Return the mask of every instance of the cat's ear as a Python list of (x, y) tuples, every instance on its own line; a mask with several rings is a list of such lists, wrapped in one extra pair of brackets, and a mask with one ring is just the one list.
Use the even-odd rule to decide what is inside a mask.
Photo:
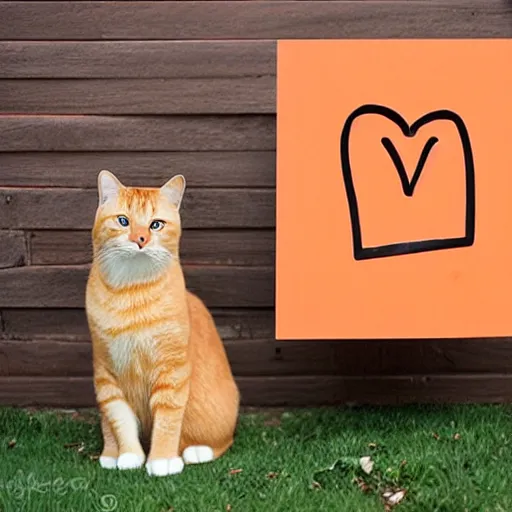
[(175, 208), (179, 210), (182, 200), (186, 186), (186, 182), (183, 175), (176, 175), (161, 187), (161, 191), (168, 200)]
[(109, 200), (117, 198), (120, 190), (124, 187), (120, 181), (114, 176), (114, 174), (107, 170), (101, 170), (98, 176), (98, 185), (99, 205), (102, 205)]

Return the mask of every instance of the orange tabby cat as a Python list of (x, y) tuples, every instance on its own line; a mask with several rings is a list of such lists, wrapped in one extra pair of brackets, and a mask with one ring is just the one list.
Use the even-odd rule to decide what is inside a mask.
[[(104, 446), (100, 459), (101, 467), (125, 469), (140, 467), (146, 461), (147, 473), (159, 476), (180, 473), (186, 463), (208, 462), (222, 455), (232, 444), (238, 415), (239, 395), (222, 342), (209, 312), (201, 300), (187, 290), (179, 258), (179, 245), (181, 230), (179, 210), (185, 188), (184, 176), (177, 175), (160, 188), (125, 188), (110, 171), (101, 171), (98, 177), (99, 203), (93, 229), (93, 261), (86, 290), (86, 311), (93, 344), (94, 382), (97, 402), (101, 413)], [(147, 461), (140, 439), (148, 438), (151, 444)]]

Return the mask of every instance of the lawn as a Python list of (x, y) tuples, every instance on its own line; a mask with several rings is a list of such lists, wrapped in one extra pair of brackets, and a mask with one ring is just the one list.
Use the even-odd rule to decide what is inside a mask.
[(512, 511), (512, 406), (433, 407), (316, 409), (242, 414), (234, 447), (222, 458), (210, 464), (186, 467), (183, 474), (161, 478), (149, 477), (144, 470), (112, 471), (100, 469), (96, 459), (102, 444), (96, 414), (90, 411), (72, 412), (29, 411), (6, 408), (0, 409), (0, 511), (5, 512), (75, 512), (173, 512), (328, 511), (368, 512), (392, 510), (396, 512), (417, 511)]

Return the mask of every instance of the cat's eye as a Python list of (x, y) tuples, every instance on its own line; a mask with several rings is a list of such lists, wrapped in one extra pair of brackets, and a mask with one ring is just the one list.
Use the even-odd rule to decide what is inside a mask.
[(164, 227), (165, 223), (165, 222), (160, 220), (156, 220), (151, 223), (150, 228), (153, 231), (158, 231), (162, 229)]
[(121, 226), (126, 227), (129, 225), (129, 221), (127, 217), (122, 215), (117, 217), (118, 221)]

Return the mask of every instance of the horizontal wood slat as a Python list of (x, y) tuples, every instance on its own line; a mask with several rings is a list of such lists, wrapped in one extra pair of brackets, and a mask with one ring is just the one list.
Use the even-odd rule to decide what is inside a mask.
[(168, 117), (158, 116), (134, 117), (84, 116), (78, 115), (60, 116), (0, 115), (0, 151), (223, 151), (275, 150), (275, 115), (258, 116), (176, 116)]
[(116, 114), (132, 115), (207, 114), (260, 114), (275, 113), (276, 90), (275, 77), (269, 76), (244, 78), (158, 79), (76, 80), (71, 79), (61, 80), (0, 80), (0, 113), (57, 114)]
[[(0, 188), (0, 229), (91, 229), (97, 205), (97, 192), (93, 190), (67, 189), (18, 189)], [(275, 192), (270, 189), (198, 189), (188, 188), (185, 193), (182, 205), (182, 223), (184, 228), (245, 228), (249, 227), (266, 228), (275, 227)]]
[(180, 173), (186, 176), (188, 187), (275, 187), (276, 156), (274, 151), (244, 151), (242, 152), (99, 152), (72, 153), (52, 152), (0, 153), (0, 187), (64, 187), (97, 188), (97, 175), (101, 169), (110, 169), (125, 184), (131, 186), (162, 186), (173, 174)]
[[(237, 377), (237, 382), (241, 392), (242, 406), (307, 406), (351, 404), (400, 405), (415, 403), (510, 403), (512, 399), (512, 375), (495, 374), (477, 375), (466, 374), (461, 376), (449, 375), (430, 375), (382, 377), (368, 376), (360, 377), (320, 376), (270, 377)], [(0, 405), (29, 406), (85, 407), (95, 406), (95, 398), (92, 377), (0, 377)]]
[(499, 0), (432, 0), (421, 3), (404, 1), (374, 2), (354, 1), (304, 1), (298, 2), (265, 0), (267, 1), (188, 1), (155, 1), (142, 4), (138, 2), (15, 2), (0, 2), (0, 19), (10, 20), (0, 26), (0, 39), (15, 40), (119, 40), (142, 39), (165, 40), (222, 39), (351, 38), (404, 38), (509, 37), (512, 32), (510, 21), (512, 10), (510, 3)]
[[(395, 340), (379, 341), (307, 341), (278, 343), (270, 339), (238, 339), (223, 341), (234, 375), (272, 376), (287, 375), (316, 375), (320, 377), (328, 375), (361, 376), (369, 375), (394, 376), (400, 375), (484, 373), (510, 373), (512, 369), (512, 340), (456, 340), (417, 340), (412, 342)], [(92, 349), (89, 341), (57, 341), (45, 338), (34, 340), (0, 340), (0, 376), (92, 376)]]
[[(273, 266), (275, 259), (275, 230), (228, 230), (224, 231), (204, 230), (185, 230), (181, 236), (180, 257), (183, 265), (202, 265)], [(35, 265), (77, 265), (90, 263), (92, 259), (92, 250), (91, 235), (89, 231), (37, 231), (30, 234), (31, 262)], [(0, 267), (2, 249), (0, 245)], [(3, 237), (0, 231), (0, 244)]]
[(9, 41), (0, 43), (0, 78), (179, 78), (215, 78), (272, 76), (276, 74), (276, 41), (125, 41), (121, 42), (85, 41), (36, 41)]
[[(92, 359), (92, 345), (88, 342), (74, 342), (39, 340), (35, 341), (13, 341), (0, 339), (0, 377), (5, 376), (92, 376), (93, 372)], [(227, 340), (224, 344), (234, 375), (266, 375), (274, 373), (279, 370), (279, 364), (275, 360), (275, 348), (272, 342), (266, 341), (238, 340)]]
[[(74, 341), (89, 341), (89, 332), (84, 309), (15, 309), (11, 308), (0, 311), (5, 330), (4, 335), (11, 339), (28, 340), (40, 338)], [(215, 309), (211, 310), (219, 333), (224, 340), (253, 339), (269, 339), (274, 337), (274, 311), (269, 309)]]
[[(231, 359), (240, 374), (281, 375), (391, 375), (469, 373), (512, 373), (512, 338), (484, 339), (408, 340), (354, 340), (276, 341), (274, 337), (274, 312), (270, 310), (224, 310), (214, 309), (213, 313), (218, 330), (225, 341), (246, 341), (251, 344), (242, 344), (230, 349)], [(89, 337), (84, 310), (4, 309), (1, 313), (4, 321), (6, 338), (20, 341), (52, 343), (59, 341), (68, 341), (69, 345), (62, 345), (62, 359), (67, 359), (63, 349), (71, 351), (73, 343), (88, 341)], [(245, 364), (253, 366), (253, 370), (246, 368)], [(248, 359), (244, 355), (247, 349)]]
[(25, 239), (25, 235), (23, 232), (13, 231), (0, 231), (0, 269), (25, 265), (28, 259), (27, 244)]
[[(27, 307), (40, 308), (51, 307), (74, 308), (84, 306), (86, 282), (89, 270), (87, 266), (47, 267), (31, 266), (0, 270), (0, 307)], [(188, 287), (199, 295), (209, 307), (272, 307), (274, 303), (274, 269), (270, 267), (224, 267), (218, 266), (198, 267), (184, 267)]]

